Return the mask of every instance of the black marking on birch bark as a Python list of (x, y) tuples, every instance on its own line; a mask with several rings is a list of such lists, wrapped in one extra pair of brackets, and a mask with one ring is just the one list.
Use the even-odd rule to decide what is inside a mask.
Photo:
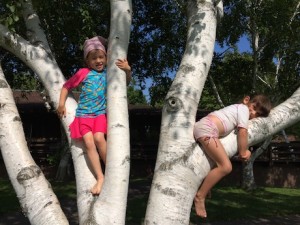
[(185, 74), (195, 71), (195, 67), (190, 65), (181, 65), (179, 69), (181, 71)]
[(171, 161), (167, 161), (163, 163), (159, 166), (158, 170), (163, 171), (171, 170), (175, 165), (180, 164), (184, 165), (189, 168), (193, 171), (194, 171), (194, 167), (191, 165), (187, 165), (187, 162), (189, 158), (192, 154), (194, 150), (198, 144), (195, 141), (187, 150), (183, 155)]
[(166, 99), (166, 108), (167, 112), (176, 112), (183, 107), (183, 103), (182, 102), (179, 98), (173, 97), (168, 97), (170, 98)]
[(78, 157), (85, 156), (87, 154), (85, 150), (83, 150), (78, 156)]
[(97, 202), (98, 196), (94, 196), (89, 208), (88, 213), (89, 214), (87, 220), (82, 224), (85, 225), (99, 225), (96, 221), (93, 211), (96, 200)]
[(175, 197), (176, 196), (176, 192), (171, 188), (165, 188), (161, 190), (161, 194), (162, 193), (165, 195), (172, 196), (170, 197)]
[(21, 122), (21, 118), (19, 116), (15, 116), (13, 119), (14, 123), (15, 121), (20, 122)]
[(6, 81), (5, 83), (5, 81), (1, 79), (0, 82), (0, 88), (8, 88), (8, 85)]
[(154, 186), (154, 188), (161, 192), (162, 194), (174, 197), (176, 196), (176, 192), (171, 188), (163, 188), (162, 190), (162, 186), (159, 184), (155, 183)]
[(128, 154), (122, 162), (122, 166), (123, 165), (127, 163), (130, 162), (130, 156)]
[(175, 197), (176, 196), (176, 192), (171, 188), (165, 188), (160, 191), (165, 195), (172, 196), (170, 197)]
[(168, 96), (170, 96), (179, 95), (181, 92), (183, 85), (182, 83), (175, 83), (177, 84), (172, 84), (172, 85), (169, 90), (169, 93), (173, 93)]
[(0, 109), (5, 107), (6, 104), (0, 103)]
[(45, 204), (43, 208), (45, 208), (49, 206), (54, 202), (50, 201), (49, 202)]
[[(10, 47), (11, 48), (17, 47), (16, 46), (13, 40), (12, 40), (8, 37), (4, 37), (4, 39), (5, 45)], [(11, 35), (13, 36), (13, 39), (16, 39), (16, 37), (17, 39), (16, 34)]]
[(156, 183), (155, 182), (154, 187), (155, 189), (160, 190), (161, 190), (161, 185)]
[(124, 125), (118, 123), (118, 124), (112, 126), (112, 128), (119, 127), (125, 128), (124, 127), (126, 126), (122, 126)]
[(94, 216), (90, 217), (82, 224), (85, 225), (99, 225), (96, 221)]
[(38, 178), (40, 176), (41, 172), (40, 168), (38, 166), (34, 165), (31, 166), (20, 169), (22, 170), (18, 173), (17, 178), (17, 179), (20, 184), (24, 184), (24, 182), (33, 178)]

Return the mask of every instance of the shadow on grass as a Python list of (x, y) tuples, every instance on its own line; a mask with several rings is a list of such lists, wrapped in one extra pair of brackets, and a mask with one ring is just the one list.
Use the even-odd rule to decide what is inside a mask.
[[(300, 189), (276, 188), (260, 188), (252, 192), (247, 192), (239, 188), (219, 187), (212, 190), (212, 198), (206, 200), (206, 207), (208, 215), (206, 222), (219, 221), (249, 220), (257, 218), (265, 218), (269, 217), (291, 215), (300, 213)], [(191, 222), (196, 222), (197, 224), (203, 220), (195, 215), (195, 211), (193, 206), (191, 214)]]
[[(283, 216), (287, 215), (300, 214), (300, 189), (278, 188), (261, 188), (249, 193), (237, 187), (215, 187), (212, 192), (212, 198), (207, 200), (206, 204), (208, 217), (204, 222), (247, 220), (277, 216)], [(141, 224), (145, 215), (150, 188), (151, 183), (151, 179), (140, 178), (142, 179), (134, 179), (130, 181), (127, 206), (126, 221), (126, 225)], [(74, 219), (77, 219), (76, 192), (75, 182), (61, 183), (52, 182), (54, 191), (64, 207), (64, 211)], [(24, 217), (21, 212), (19, 203), (15, 193), (9, 181), (0, 179), (0, 220), (3, 214), (7, 215), (9, 212), (11, 216), (15, 212)], [(204, 221), (195, 215), (194, 207), (191, 208), (191, 223), (196, 224), (200, 224)]]

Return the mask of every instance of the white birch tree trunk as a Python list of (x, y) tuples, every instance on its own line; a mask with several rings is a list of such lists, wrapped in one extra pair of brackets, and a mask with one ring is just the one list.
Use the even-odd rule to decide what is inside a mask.
[[(33, 6), (31, 1), (21, 1), (22, 5), (22, 12), (23, 18), (25, 22), (27, 30), (27, 36), (29, 40), (30, 43), (35, 45), (39, 45), (48, 53), (49, 57), (53, 59), (54, 58), (48, 43), (47, 38), (44, 32), (45, 31), (41, 29), (40, 25), (40, 21), (38, 16), (34, 10), (33, 11)], [(70, 156), (69, 152), (64, 152), (58, 167), (58, 170), (56, 178), (59, 180), (63, 180), (65, 175), (66, 175), (67, 167)], [(65, 151), (69, 151), (69, 147), (68, 149), (64, 148)]]
[(31, 157), (25, 138), (21, 120), (15, 104), (12, 92), (4, 76), (1, 65), (0, 66), (0, 147), (3, 159), (11, 182), (15, 190), (21, 206), (23, 214), (27, 217), (32, 225), (50, 225), (54, 224), (61, 225), (69, 224), (62, 210), (61, 210), (59, 202), (50, 185), (39, 168)]
[(108, 130), (107, 137), (107, 157), (105, 171), (105, 176), (103, 188), (98, 199), (95, 204), (96, 209), (94, 211), (97, 224), (101, 224), (105, 225), (110, 224), (125, 224), (127, 200), (130, 165), (130, 151), (129, 128), (128, 112), (127, 91), (126, 76), (125, 72), (118, 68), (114, 63), (119, 59), (126, 59), (129, 41), (132, 16), (132, 9), (131, 0), (111, 0), (111, 12), (110, 35), (108, 43), (108, 64), (107, 69), (108, 73), (107, 102)]
[(166, 98), (162, 114), (162, 119), (159, 145), (154, 177), (152, 183), (148, 205), (145, 220), (145, 224), (188, 224), (192, 201), (201, 181), (199, 177), (203, 176), (205, 166), (209, 166), (207, 159), (202, 152), (197, 146), (193, 137), (193, 128), (198, 104), (203, 88), (212, 60), (215, 40), (217, 20), (217, 10), (214, 5), (214, 1), (190, 1), (188, 3), (188, 31), (186, 48), (178, 71)]

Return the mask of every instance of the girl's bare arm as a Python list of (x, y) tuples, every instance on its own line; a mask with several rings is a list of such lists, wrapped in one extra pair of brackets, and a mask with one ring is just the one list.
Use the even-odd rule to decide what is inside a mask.
[(238, 128), (237, 140), (238, 144), (238, 148), (239, 156), (241, 160), (248, 160), (250, 158), (251, 154), (251, 153), (248, 149), (248, 134), (247, 129), (243, 128)]
[(130, 67), (128, 62), (127, 59), (118, 59), (116, 63), (116, 65), (126, 73), (126, 82), (128, 86), (131, 80), (131, 67)]
[(65, 104), (67, 97), (68, 93), (68, 89), (67, 89), (64, 87), (62, 87), (60, 95), (59, 104), (58, 108), (57, 109), (57, 113), (60, 118), (64, 116), (66, 116), (66, 109)]

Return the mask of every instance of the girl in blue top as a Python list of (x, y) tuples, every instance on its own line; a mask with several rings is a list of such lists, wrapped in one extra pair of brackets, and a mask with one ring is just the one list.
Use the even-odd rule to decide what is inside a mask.
[[(79, 99), (74, 121), (71, 123), (70, 128), (71, 138), (75, 139), (82, 138), (85, 144), (88, 158), (93, 172), (98, 182), (92, 187), (91, 192), (92, 194), (97, 195), (101, 192), (104, 176), (101, 167), (100, 160), (101, 158), (105, 164), (106, 156), (106, 142), (105, 135), (107, 131), (106, 108), (106, 89), (107, 85), (106, 80), (106, 69), (107, 59), (105, 46), (106, 44), (106, 40), (99, 36), (86, 40), (84, 44), (84, 59), (88, 68), (82, 68), (77, 72), (63, 85), (60, 96), (59, 105), (57, 111), (58, 115), (61, 117), (66, 115), (66, 110), (65, 103), (69, 90), (76, 87), (80, 84), (82, 84), (82, 90)], [(115, 63), (118, 67), (126, 72), (127, 84), (131, 78), (131, 69), (126, 59), (120, 59)]]

